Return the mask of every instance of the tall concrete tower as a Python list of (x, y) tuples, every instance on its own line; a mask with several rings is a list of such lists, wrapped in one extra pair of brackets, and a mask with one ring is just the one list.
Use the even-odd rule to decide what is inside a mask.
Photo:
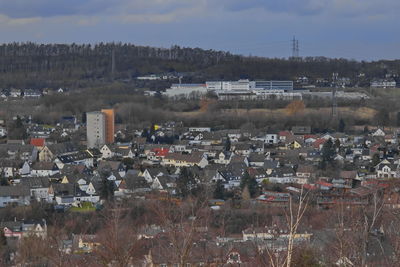
[(114, 110), (112, 109), (102, 109), (101, 112), (105, 115), (106, 127), (106, 143), (109, 144), (114, 143), (114, 137), (115, 129), (114, 131), (115, 125), (115, 119)]
[(90, 148), (99, 148), (106, 143), (106, 117), (105, 113), (98, 111), (93, 111), (95, 112), (90, 112), (86, 113), (87, 133), (87, 147)]

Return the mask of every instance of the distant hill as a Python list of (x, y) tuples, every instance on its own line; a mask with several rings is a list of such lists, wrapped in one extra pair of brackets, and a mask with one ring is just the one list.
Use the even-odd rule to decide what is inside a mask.
[[(129, 80), (137, 76), (155, 73), (178, 72), (191, 74), (185, 78), (189, 82), (195, 82), (216, 79), (228, 80), (241, 78), (258, 79), (293, 79), (299, 76), (306, 76), (312, 79), (321, 78), (330, 78), (333, 72), (338, 72), (340, 76), (355, 79), (362, 85), (368, 85), (370, 78), (382, 78), (389, 73), (400, 74), (400, 60), (388, 61), (364, 62), (342, 59), (331, 59), (323, 57), (309, 57), (295, 60), (287, 59), (275, 59), (234, 55), (228, 52), (174, 46), (169, 49), (165, 48), (158, 48), (119, 43), (102, 43), (94, 45), (84, 44), (45, 44), (23, 43), (0, 44), (0, 88), (9, 87), (48, 87), (65, 86), (84, 87), (97, 82), (107, 82), (113, 79)], [(112, 56), (114, 50), (115, 60), (115, 70), (112, 75)], [(366, 77), (358, 78), (358, 73), (364, 73)]]

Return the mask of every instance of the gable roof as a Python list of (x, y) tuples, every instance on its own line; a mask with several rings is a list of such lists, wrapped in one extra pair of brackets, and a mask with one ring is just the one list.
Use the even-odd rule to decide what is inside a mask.
[(50, 185), (49, 179), (45, 177), (23, 177), (25, 178), (21, 178), (21, 185), (23, 185), (29, 187), (30, 189), (37, 188), (48, 188)]
[(204, 153), (200, 152), (194, 152), (190, 154), (176, 153), (168, 153), (165, 157), (165, 159), (171, 160), (182, 161), (192, 163), (199, 163), (202, 159), (204, 155)]
[(16, 186), (0, 186), (0, 197), (9, 197), (7, 196), (15, 197), (26, 196), (30, 196), (30, 192), (28, 187), (26, 186), (18, 185)]
[(38, 147), (43, 147), (45, 144), (45, 139), (43, 138), (31, 138), (30, 142), (30, 146), (31, 145)]

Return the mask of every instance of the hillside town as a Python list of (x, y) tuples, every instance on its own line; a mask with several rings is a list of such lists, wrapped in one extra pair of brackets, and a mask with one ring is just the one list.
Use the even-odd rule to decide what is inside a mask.
[[(130, 264), (142, 266), (176, 266), (183, 262), (191, 266), (259, 266), (258, 261), (266, 257), (267, 252), (286, 253), (295, 246), (304, 244), (322, 249), (335, 237), (323, 237), (331, 231), (337, 230), (337, 224), (328, 228), (313, 226), (312, 217), (293, 228), (284, 216), (272, 210), (292, 208), (294, 200), (300, 212), (306, 197), (312, 198), (309, 209), (315, 212), (333, 210), (339, 206), (346, 208), (376, 206), (377, 196), (380, 197), (379, 209), (396, 210), (400, 205), (400, 177), (399, 130), (395, 128), (369, 128), (347, 131), (343, 121), (339, 121), (340, 132), (319, 132), (306, 125), (300, 125), (286, 129), (217, 129), (210, 127), (192, 127), (181, 122), (154, 123), (143, 129), (130, 129), (122, 124), (116, 124), (114, 109), (86, 112), (85, 123), (73, 116), (61, 118), (56, 126), (35, 124), (28, 118), (15, 117), (16, 125), (22, 129), (25, 138), (17, 140), (8, 138), (7, 129), (2, 127), (1, 162), (0, 208), (5, 209), (43, 205), (58, 213), (99, 212), (110, 204), (133, 200), (145, 203), (171, 203), (162, 210), (168, 218), (178, 208), (193, 202), (193, 197), (203, 194), (205, 200), (202, 212), (211, 213), (213, 217), (224, 216), (229, 209), (239, 209), (246, 212), (256, 209), (268, 210), (271, 218), (258, 224), (240, 223), (232, 230), (219, 231), (217, 226), (207, 225), (202, 219), (197, 225), (198, 214), (181, 225), (164, 223), (145, 224), (136, 230), (133, 244), (141, 247), (140, 254), (128, 257)], [(48, 238), (46, 218), (31, 220), (21, 217), (9, 221), (1, 219), (0, 226), (8, 248), (7, 261), (12, 262), (20, 257), (17, 247), (21, 239), (32, 236), (42, 239)], [(64, 257), (77, 264), (105, 245), (96, 231), (89, 233), (83, 231), (65, 233), (58, 244)], [(172, 236), (176, 226), (191, 232), (185, 260), (177, 258)], [(375, 262), (383, 261), (385, 257), (395, 257), (392, 249), (382, 252), (375, 246), (369, 245), (368, 252)], [(354, 260), (349, 253), (334, 259), (339, 266), (352, 266)], [(371, 231), (381, 234), (383, 221), (370, 223)], [(384, 246), (390, 246), (390, 240), (383, 240)]]

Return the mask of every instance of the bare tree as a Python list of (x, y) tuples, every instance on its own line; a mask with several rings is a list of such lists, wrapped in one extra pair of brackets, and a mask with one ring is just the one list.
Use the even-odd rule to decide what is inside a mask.
[(115, 204), (106, 209), (103, 218), (104, 224), (102, 228), (97, 234), (97, 239), (100, 245), (94, 251), (94, 258), (98, 261), (105, 265), (110, 266), (122, 267), (129, 266), (134, 266), (144, 253), (144, 248), (141, 244), (141, 242), (138, 238), (136, 224), (129, 220), (129, 216), (127, 216), (127, 209)]
[(309, 204), (309, 191), (305, 192), (303, 187), (301, 187), (299, 196), (298, 203), (293, 203), (293, 198), (291, 195), (289, 198), (289, 213), (284, 214), (286, 215), (287, 225), (289, 229), (288, 238), (287, 252), (285, 262), (284, 262), (287, 267), (289, 267), (292, 265), (292, 261), (294, 249), (294, 243), (297, 232), (298, 234), (298, 229)]
[(209, 209), (207, 208), (207, 200), (201, 200), (201, 198), (195, 199), (186, 199), (184, 203), (176, 203), (169, 201), (157, 202), (153, 209), (159, 220), (161, 225), (165, 230), (165, 235), (168, 242), (168, 248), (163, 253), (168, 253), (172, 251), (172, 260), (181, 266), (185, 266), (189, 262), (193, 247), (195, 242), (199, 240), (201, 229), (207, 229), (209, 213)]

